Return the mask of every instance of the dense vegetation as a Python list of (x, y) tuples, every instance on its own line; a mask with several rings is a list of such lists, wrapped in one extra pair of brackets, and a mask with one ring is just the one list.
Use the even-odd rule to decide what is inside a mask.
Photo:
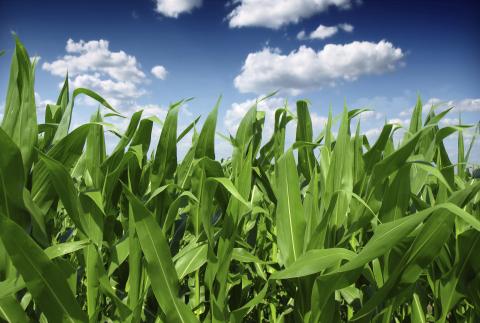
[[(471, 145), (464, 145), (464, 126), (438, 126), (450, 109), (437, 114), (433, 107), (424, 119), (419, 99), (401, 142), (392, 140), (398, 126), (387, 123), (373, 145), (357, 128), (351, 133), (351, 120), (365, 110), (346, 110), (334, 119), (331, 114), (319, 137), (314, 139), (307, 101), (297, 101), (295, 115), (285, 106), (275, 111), (275, 129), (271, 138), (261, 138), (266, 115), (253, 106), (242, 120), (235, 135), (228, 138), (234, 150), (230, 158), (215, 161), (215, 143), (218, 102), (197, 132), (197, 122), (184, 129), (177, 129), (178, 114), (184, 100), (170, 106), (158, 142), (152, 142), (153, 119), (142, 117), (142, 110), (133, 114), (125, 133), (118, 133), (118, 145), (107, 155), (104, 132), (108, 125), (102, 120), (121, 117), (100, 95), (82, 87), (69, 92), (68, 76), (55, 104), (47, 105), (44, 123), (37, 122), (34, 94), (34, 67), (23, 45), (16, 39), (0, 137), (0, 318), (12, 322), (98, 322), (194, 322), (198, 321), (305, 322), (375, 321), (380, 322), (480, 322), (480, 238), (479, 183), (467, 166)], [(70, 130), (74, 102), (78, 95), (90, 96), (103, 106), (88, 123)], [(458, 161), (452, 162), (444, 145), (445, 138), (458, 132)], [(183, 160), (177, 160), (177, 141), (193, 131), (193, 141)], [(287, 123), (296, 122), (296, 138), (292, 147), (285, 147)]]

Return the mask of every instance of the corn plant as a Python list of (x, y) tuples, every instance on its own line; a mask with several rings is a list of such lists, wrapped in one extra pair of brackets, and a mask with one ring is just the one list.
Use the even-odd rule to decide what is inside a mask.
[[(142, 111), (134, 112), (125, 131), (115, 131), (103, 119), (119, 117), (120, 113), (98, 94), (85, 88), (69, 89), (68, 75), (55, 104), (46, 105), (45, 121), (38, 122), (34, 94), (34, 67), (22, 43), (16, 38), (0, 136), (0, 318), (10, 322), (313, 322), (480, 322), (480, 223), (478, 170), (475, 175), (468, 166), (473, 141), (466, 147), (463, 134), (468, 125), (440, 127), (439, 122), (451, 109), (437, 113), (434, 106), (424, 118), (419, 98), (401, 141), (394, 138), (400, 127), (386, 123), (374, 144), (351, 124), (365, 109), (347, 110), (334, 118), (331, 113), (319, 136), (314, 138), (308, 101), (296, 101), (295, 114), (286, 105), (276, 110), (273, 135), (264, 139), (265, 113), (252, 106), (239, 125), (235, 135), (227, 138), (233, 149), (231, 156), (218, 161), (215, 154), (216, 125), (220, 99), (197, 131), (198, 119), (184, 129), (178, 129), (178, 116), (184, 100), (171, 105), (164, 120), (158, 142), (152, 142), (153, 118), (142, 118)], [(70, 130), (74, 102), (79, 94), (96, 100), (101, 106), (88, 123)], [(458, 160), (452, 161), (445, 147), (444, 139), (458, 133)], [(191, 131), (193, 135), (189, 151), (178, 161), (177, 143)], [(105, 134), (108, 128), (119, 137), (117, 145), (107, 152)], [(296, 124), (295, 140), (291, 146), (285, 132), (289, 124)]]

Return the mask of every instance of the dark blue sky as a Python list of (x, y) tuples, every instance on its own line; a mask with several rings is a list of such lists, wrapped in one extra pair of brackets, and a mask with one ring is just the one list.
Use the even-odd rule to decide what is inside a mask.
[[(194, 115), (206, 113), (213, 105), (218, 95), (224, 95), (221, 113), (222, 118), (233, 118), (232, 104), (254, 99), (268, 90), (280, 90), (278, 97), (293, 100), (300, 97), (310, 98), (314, 112), (321, 118), (330, 104), (338, 112), (345, 101), (353, 108), (363, 104), (373, 107), (382, 115), (376, 119), (403, 119), (401, 112), (412, 106), (418, 92), (424, 100), (439, 99), (460, 105), (465, 103), (469, 108), (459, 108), (468, 122), (479, 121), (480, 102), (480, 1), (363, 1), (345, 0), (351, 8), (339, 8), (332, 6), (306, 17), (300, 15), (297, 22), (286, 22), (277, 29), (261, 26), (230, 27), (228, 14), (241, 4), (229, 4), (225, 1), (203, 1), (202, 5), (172, 18), (155, 10), (156, 0), (122, 1), (12, 1), (0, 0), (0, 49), (6, 49), (6, 55), (0, 59), (0, 93), (4, 96), (13, 44), (11, 32), (16, 32), (31, 54), (41, 56), (37, 70), (36, 89), (40, 100), (55, 100), (62, 78), (42, 65), (61, 59), (65, 60), (67, 40), (80, 41), (108, 40), (110, 53), (122, 51), (136, 59), (135, 67), (146, 75), (135, 84), (136, 94), (128, 98), (135, 107), (159, 105), (163, 107), (170, 102), (187, 97), (196, 97), (188, 106), (188, 111)], [(309, 84), (300, 76), (294, 81), (291, 73), (309, 67), (310, 61), (299, 56), (295, 61), (285, 61), (286, 66), (275, 66), (275, 58), (284, 58), (290, 53), (296, 54), (302, 45), (318, 53), (328, 44), (347, 45), (356, 41), (367, 42), (373, 46), (383, 40), (402, 52), (401, 58), (390, 61), (392, 69), (370, 63), (371, 53), (365, 53), (356, 64), (345, 63), (336, 71), (325, 72), (336, 62), (334, 56), (319, 63), (318, 71), (313, 68), (308, 72), (311, 79), (320, 79)], [(246, 61), (247, 56), (268, 49), (266, 73), (244, 73), (246, 85), (234, 85), (234, 79), (242, 73), (242, 66), (251, 72)], [(297, 34), (303, 30), (308, 34), (320, 26), (337, 26), (346, 22), (355, 28), (349, 33), (341, 30), (326, 39), (297, 39)], [(162, 66), (169, 72), (164, 80), (157, 79), (149, 71), (156, 65)], [(99, 80), (107, 81), (110, 76), (94, 70), (82, 70), (76, 76), (95, 75)], [(86, 119), (92, 110), (85, 101), (86, 107), (77, 112), (77, 118)], [(379, 127), (374, 118), (365, 124), (366, 129)], [(345, 75), (357, 68), (361, 68), (353, 79), (347, 79)], [(222, 125), (226, 130), (231, 129), (232, 120)], [(131, 107), (124, 105), (121, 109), (131, 111)], [(128, 84), (129, 80), (115, 79)], [(268, 16), (268, 9), (260, 13)], [(277, 74), (269, 72), (278, 68)], [(82, 84), (79, 78), (75, 84)], [(0, 96), (0, 104), (5, 100)]]

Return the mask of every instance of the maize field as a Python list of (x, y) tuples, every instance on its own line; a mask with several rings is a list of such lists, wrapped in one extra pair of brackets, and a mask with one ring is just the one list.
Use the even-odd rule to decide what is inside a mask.
[[(413, 110), (410, 123), (399, 140), (393, 140), (400, 126), (386, 123), (375, 142), (370, 142), (353, 121), (366, 109), (347, 110), (329, 118), (319, 136), (314, 139), (308, 101), (298, 101), (293, 111), (286, 105), (277, 109), (272, 137), (264, 138), (265, 113), (252, 106), (228, 141), (234, 149), (230, 157), (219, 160), (215, 154), (216, 125), (220, 99), (201, 124), (197, 120), (184, 129), (176, 127), (183, 100), (171, 105), (162, 123), (159, 141), (152, 140), (152, 128), (160, 126), (151, 118), (142, 118), (142, 110), (134, 113), (112, 150), (106, 149), (105, 133), (111, 120), (120, 120), (121, 114), (97, 93), (85, 88), (70, 89), (67, 76), (55, 104), (46, 105), (45, 120), (37, 120), (34, 93), (34, 65), (21, 42), (16, 37), (0, 134), (0, 318), (9, 322), (403, 322), (480, 322), (480, 184), (477, 172), (468, 167), (473, 140), (464, 139), (464, 130), (475, 125), (440, 126), (439, 122), (451, 111), (433, 108), (423, 115), (420, 98)], [(101, 106), (89, 122), (71, 130), (72, 111), (78, 96), (88, 96)], [(458, 135), (457, 160), (452, 160), (443, 143), (451, 135)], [(181, 161), (177, 155), (177, 142), (192, 132), (191, 146)], [(296, 126), (295, 137), (291, 146), (286, 135), (287, 124)]]

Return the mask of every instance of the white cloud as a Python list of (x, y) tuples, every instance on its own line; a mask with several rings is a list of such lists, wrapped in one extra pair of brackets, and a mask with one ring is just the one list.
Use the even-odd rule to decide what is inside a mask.
[(156, 0), (156, 6), (155, 11), (165, 16), (172, 18), (178, 18), (179, 15), (183, 13), (190, 13), (193, 9), (201, 7), (202, 3), (202, 0)]
[[(283, 97), (272, 97), (257, 103), (257, 111), (261, 111), (265, 112), (265, 119), (262, 138), (264, 142), (272, 136), (275, 124), (275, 111), (280, 108), (283, 108), (287, 102), (287, 99)], [(231, 108), (226, 111), (224, 121), (224, 125), (228, 132), (233, 135), (236, 133), (239, 124), (250, 108), (254, 105), (257, 100), (255, 99), (251, 99), (238, 103), (232, 103)], [(310, 108), (310, 115), (313, 129), (315, 134), (318, 134), (325, 125), (328, 119), (326, 116), (322, 116), (318, 114)], [(290, 145), (292, 143), (295, 136), (296, 122), (296, 118), (287, 125), (287, 140)], [(296, 106), (294, 105), (289, 108), (289, 110), (296, 114)]]
[(372, 128), (368, 130), (363, 133), (367, 136), (368, 140), (372, 143), (377, 139), (380, 134), (382, 130), (382, 128)]
[(123, 108), (133, 104), (134, 100), (145, 94), (146, 90), (141, 86), (149, 81), (147, 78), (135, 56), (129, 55), (123, 51), (111, 51), (107, 40), (76, 41), (69, 39), (66, 45), (66, 55), (52, 62), (47, 62), (43, 63), (42, 68), (54, 75), (64, 77), (68, 71), (73, 87), (85, 87), (94, 90), (107, 99), (114, 107)]
[(143, 118), (148, 117), (154, 116), (159, 118), (160, 120), (164, 120), (167, 114), (168, 110), (168, 108), (155, 104), (148, 104), (144, 105), (138, 105), (131, 109), (134, 111), (143, 110), (142, 116)]
[(301, 30), (297, 35), (297, 39), (302, 40), (304, 40), (308, 38), (307, 34), (306, 34), (305, 30)]
[(336, 26), (329, 26), (319, 25), (315, 30), (310, 33), (310, 39), (324, 39), (332, 36), (338, 32), (338, 27)]
[(410, 120), (409, 118), (404, 119), (398, 118), (391, 118), (393, 119), (389, 119), (388, 122), (390, 124), (397, 124), (403, 127), (409, 126)]
[(292, 23), (297, 23), (302, 19), (310, 17), (314, 15), (325, 11), (330, 7), (337, 7), (343, 9), (351, 8), (353, 0), (236, 0), (232, 2), (237, 5), (228, 15), (229, 24), (230, 28), (256, 26), (277, 29), (282, 26)]
[(51, 100), (47, 99), (43, 99), (39, 93), (35, 92), (34, 94), (35, 98), (35, 102), (37, 110), (37, 119), (39, 123), (43, 123), (45, 119), (45, 113), (47, 104), (55, 104), (55, 102)]
[[(73, 88), (77, 88), (81, 87), (85, 88), (92, 89), (102, 96), (113, 106), (123, 109), (134, 104), (135, 100), (145, 94), (146, 90), (140, 88), (136, 83), (128, 81), (118, 81), (110, 79), (103, 79), (99, 73), (92, 74), (85, 74), (79, 75), (71, 79), (70, 83)], [(97, 105), (99, 104), (91, 99), (88, 99), (84, 101), (90, 105)]]
[(331, 37), (336, 34), (340, 30), (342, 30), (348, 32), (352, 32), (354, 28), (352, 25), (344, 23), (345, 24), (341, 24), (334, 26), (330, 26), (320, 25), (313, 31), (307, 36), (306, 32), (303, 30), (297, 34), (297, 39), (302, 40), (309, 39), (313, 40), (314, 39), (320, 39), (322, 40)]
[(41, 67), (54, 75), (65, 77), (67, 70), (70, 76), (74, 76), (91, 72), (98, 72), (119, 81), (129, 80), (136, 83), (145, 79), (145, 75), (141, 69), (135, 57), (127, 54), (123, 51), (114, 52), (109, 50), (109, 41), (101, 39), (84, 42), (82, 39), (78, 43), (69, 38), (66, 45), (66, 51), (68, 54), (59, 59), (52, 62), (45, 62)]
[(322, 50), (316, 51), (310, 47), (302, 46), (297, 50), (285, 55), (281, 53), (279, 49), (265, 48), (258, 52), (250, 53), (245, 60), (241, 73), (234, 80), (235, 87), (241, 92), (265, 93), (276, 89), (285, 90), (293, 94), (297, 94), (309, 89), (316, 89), (335, 85), (337, 81), (352, 81), (363, 75), (378, 74), (394, 70), (404, 56), (402, 49), (394, 47), (392, 43), (383, 40), (377, 43), (365, 41), (357, 41), (343, 45), (327, 44)]
[(461, 112), (480, 112), (480, 98), (469, 98), (458, 100), (454, 100), (444, 101), (438, 98), (431, 98), (424, 104), (424, 108), (428, 108), (429, 109), (432, 105), (439, 104), (444, 107), (453, 107), (452, 111)]
[[(480, 112), (480, 98), (469, 98), (457, 100), (442, 100), (438, 98), (431, 98), (423, 104), (422, 112), (425, 116), (435, 104), (441, 110), (448, 108), (453, 107), (452, 111), (449, 113), (456, 112)], [(409, 108), (400, 112), (399, 116), (403, 117), (411, 115), (413, 111), (413, 108)]]
[(440, 124), (445, 126), (449, 126), (458, 125), (460, 124), (460, 122), (458, 118), (442, 118), (444, 119), (440, 120)]
[(165, 67), (161, 65), (156, 65), (158, 66), (154, 66), (151, 70), (151, 73), (157, 78), (161, 80), (164, 80), (167, 76), (168, 73)]
[(33, 64), (35, 62), (37, 65), (40, 60), (41, 60), (41, 56), (35, 55), (31, 57), (30, 56), (30, 60)]
[(47, 104), (55, 104), (55, 102), (51, 100), (47, 99), (42, 99), (42, 98), (39, 93), (36, 92), (34, 93), (35, 97), (35, 101), (37, 109), (41, 109), (45, 110)]
[(367, 121), (368, 120), (372, 121), (376, 120), (377, 121), (382, 120), (385, 116), (383, 113), (372, 110), (370, 111), (366, 111), (360, 114), (357, 118), (363, 121)]
[[(253, 107), (257, 100), (255, 99), (251, 99), (238, 103), (232, 103), (231, 108), (226, 111), (224, 120), (224, 124), (226, 128), (231, 134), (235, 134), (239, 124), (242, 119), (251, 107)], [(285, 98), (277, 97), (273, 97), (268, 99), (258, 102), (257, 109), (265, 112), (265, 124), (264, 131), (271, 133), (273, 132), (274, 124), (274, 114), (276, 109), (285, 106)]]
[(353, 32), (354, 28), (353, 25), (347, 23), (343, 23), (338, 25), (339, 28), (346, 32)]
[(319, 128), (323, 128), (326, 124), (328, 120), (328, 117), (322, 116), (314, 112), (310, 112), (310, 113), (312, 124), (313, 129), (318, 130)]

